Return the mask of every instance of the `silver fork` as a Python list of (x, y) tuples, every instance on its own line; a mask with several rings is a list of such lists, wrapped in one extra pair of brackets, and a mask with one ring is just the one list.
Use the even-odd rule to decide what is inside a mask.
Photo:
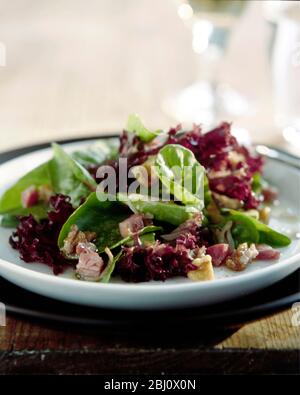
[(273, 147), (264, 145), (256, 145), (254, 148), (257, 153), (268, 158), (278, 161), (291, 166), (300, 170), (300, 158), (294, 155), (282, 150), (278, 148)]

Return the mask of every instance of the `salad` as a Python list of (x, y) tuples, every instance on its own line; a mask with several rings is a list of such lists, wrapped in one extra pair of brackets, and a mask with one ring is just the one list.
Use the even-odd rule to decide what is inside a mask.
[(115, 139), (108, 139), (107, 144), (96, 143), (87, 148), (69, 154), (58, 144), (52, 143), (53, 154), (52, 158), (26, 174), (5, 192), (0, 200), (1, 226), (15, 228), (9, 239), (10, 244), (25, 262), (38, 262), (52, 266), (54, 274), (59, 274), (71, 266), (78, 280), (109, 282), (112, 276), (118, 276), (126, 282), (162, 281), (177, 276), (184, 276), (193, 281), (213, 280), (215, 268), (223, 266), (232, 271), (242, 271), (257, 260), (277, 260), (281, 254), (277, 247), (284, 247), (290, 244), (290, 238), (268, 227), (272, 203), (277, 197), (277, 192), (262, 176), (264, 162), (262, 157), (252, 154), (250, 149), (240, 145), (231, 133), (231, 125), (225, 122), (205, 133), (196, 124), (191, 131), (183, 132), (181, 125), (166, 132), (148, 130), (137, 115), (130, 115), (126, 126), (117, 143)]

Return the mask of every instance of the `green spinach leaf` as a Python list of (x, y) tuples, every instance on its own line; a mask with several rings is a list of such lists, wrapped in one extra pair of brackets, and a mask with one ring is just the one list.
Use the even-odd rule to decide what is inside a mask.
[(86, 169), (65, 152), (58, 144), (54, 143), (52, 144), (54, 155), (53, 159), (49, 163), (49, 172), (50, 174), (52, 187), (55, 192), (70, 196), (73, 205), (78, 206), (83, 198), (87, 197), (90, 193), (90, 192), (95, 190), (97, 186), (96, 182)]
[(209, 187), (209, 183), (208, 178), (205, 173), (204, 178), (204, 200), (205, 206), (208, 206), (209, 204), (212, 200), (212, 195)]
[(203, 209), (204, 205), (204, 196), (205, 170), (199, 163), (192, 152), (188, 149), (180, 145), (170, 144), (162, 148), (157, 155), (155, 162), (155, 169), (162, 183), (176, 199), (182, 202), (183, 204), (193, 206), (199, 210)]
[(3, 194), (0, 200), (0, 214), (11, 213), (15, 215), (23, 215), (24, 209), (22, 206), (21, 197), (22, 192), (26, 189), (31, 186), (39, 187), (44, 185), (47, 186), (51, 186), (51, 181), (49, 171), (49, 163), (47, 162), (32, 170), (25, 175), (21, 178), (11, 187)]
[(122, 251), (120, 251), (116, 256), (109, 260), (109, 261), (106, 267), (102, 273), (101, 273), (99, 282), (108, 283), (113, 272), (114, 271), (116, 262), (119, 260), (122, 254)]
[(245, 242), (250, 242), (271, 245), (269, 246), (276, 247), (284, 247), (289, 245), (291, 241), (288, 237), (274, 230), (246, 213), (233, 210), (225, 210), (225, 209), (221, 211), (225, 214), (225, 220), (232, 220), (235, 224), (232, 234), (234, 238), (238, 244)]
[[(153, 241), (153, 235), (155, 234), (154, 232), (162, 230), (162, 228), (157, 226), (147, 226), (138, 232), (138, 234), (142, 242), (148, 242)], [(113, 245), (108, 247), (111, 249), (111, 250), (126, 244), (132, 244), (132, 240), (133, 242), (132, 236), (128, 236), (124, 238), (123, 238)]]
[(117, 139), (113, 138), (109, 138), (104, 141), (99, 140), (84, 149), (72, 152), (71, 157), (83, 166), (86, 167), (93, 165), (98, 165), (102, 163), (107, 160), (115, 159), (118, 153), (118, 147), (119, 143)]
[[(132, 241), (131, 235), (123, 239), (119, 231), (119, 223), (130, 216), (131, 214), (127, 208), (122, 203), (115, 201), (111, 201), (102, 199), (101, 201), (98, 199), (96, 193), (91, 193), (87, 200), (70, 216), (62, 228), (59, 235), (58, 242), (58, 246), (61, 248), (73, 224), (77, 225), (80, 231), (91, 231), (97, 233), (96, 245), (100, 253), (107, 247), (114, 249)], [(155, 232), (161, 230), (161, 227), (153, 226), (147, 226), (139, 232), (142, 240), (146, 234)]]
[(124, 196), (126, 195), (119, 194), (119, 200), (122, 201), (130, 207), (133, 212), (139, 213), (150, 214), (158, 221), (166, 222), (176, 226), (193, 217), (193, 215), (199, 211), (192, 206), (181, 206), (173, 202), (153, 201), (146, 196), (135, 194)]
[(156, 137), (163, 131), (159, 130), (152, 132), (154, 131), (149, 131), (143, 124), (141, 120), (138, 115), (134, 114), (130, 114), (128, 118), (127, 124), (125, 128), (127, 132), (133, 133), (140, 138), (140, 140), (146, 143), (150, 142), (152, 140)]
[(0, 226), (9, 228), (13, 228), (17, 226), (19, 223), (18, 217), (23, 216), (27, 216), (30, 214), (38, 221), (42, 219), (47, 217), (48, 206), (42, 204), (38, 204), (34, 206), (29, 208), (22, 208), (24, 207), (14, 210), (13, 210), (8, 213), (2, 215), (1, 218), (0, 222)]
[(0, 217), (0, 226), (4, 228), (15, 228), (18, 226), (19, 222), (18, 218), (14, 215), (9, 214), (5, 214)]
[(253, 192), (258, 193), (260, 193), (262, 189), (262, 179), (260, 173), (256, 172), (258, 173), (254, 173), (252, 179), (252, 188)]
[(151, 232), (143, 234), (140, 237), (141, 242), (143, 246), (149, 246), (154, 244), (156, 240), (155, 237), (155, 232)]
[(100, 252), (104, 250), (104, 248), (112, 246), (119, 242), (122, 238), (119, 231), (119, 223), (128, 217), (130, 214), (124, 205), (114, 201), (100, 201), (97, 197), (96, 193), (91, 193), (87, 200), (80, 206), (74, 212), (68, 219), (62, 228), (59, 235), (58, 244), (61, 249), (62, 245), (69, 232), (72, 225), (76, 224), (81, 231), (91, 231), (97, 233), (96, 245)]

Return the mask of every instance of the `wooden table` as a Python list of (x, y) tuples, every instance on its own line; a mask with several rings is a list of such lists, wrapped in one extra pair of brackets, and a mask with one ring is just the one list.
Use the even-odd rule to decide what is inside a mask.
[[(177, 122), (162, 111), (161, 104), (164, 97), (194, 81), (197, 73), (195, 56), (192, 51), (190, 33), (179, 19), (172, 1), (150, 0), (113, 0), (62, 0), (58, 2), (27, 0), (10, 1), (0, 0), (0, 40), (6, 49), (6, 67), (0, 66), (0, 151), (23, 145), (99, 132), (114, 132), (123, 126), (129, 112), (139, 112), (152, 127), (166, 127)], [(217, 372), (277, 372), (282, 373), (294, 371), (299, 357), (299, 328), (291, 325), (291, 310), (274, 316), (245, 326), (235, 333), (215, 334), (209, 339), (194, 338), (189, 335), (180, 339), (171, 339), (166, 343), (153, 339), (137, 339), (129, 334), (124, 336), (108, 335), (100, 331), (84, 330), (34, 322), (30, 319), (8, 316), (6, 328), (0, 328), (0, 373), (76, 373)], [(227, 63), (228, 77), (253, 99), (257, 110), (254, 116), (235, 118), (235, 124), (248, 129), (253, 139), (283, 146), (281, 135), (275, 129), (273, 123), (270, 77), (266, 58), (262, 50), (265, 27), (257, 9), (248, 12), (234, 34), (235, 40), (243, 35), (248, 45), (238, 46), (230, 49)], [(256, 29), (245, 29), (246, 24), (255, 24)], [(248, 67), (240, 67), (241, 60)], [(239, 75), (238, 82), (232, 77)], [(222, 342), (220, 336), (227, 337)]]
[(299, 343), (300, 329), (291, 325), (291, 310), (272, 317), (247, 325), (230, 336), (230, 331), (206, 335), (192, 334), (190, 330), (179, 338), (172, 338), (171, 332), (166, 340), (154, 335), (145, 337), (136, 334), (133, 327), (132, 333), (116, 334), (108, 334), (99, 329), (95, 330), (37, 323), (27, 319), (8, 317), (6, 327), (0, 328), (0, 374), (30, 374), (34, 373), (53, 374), (111, 374), (212, 373), (226, 374), (299, 373)]

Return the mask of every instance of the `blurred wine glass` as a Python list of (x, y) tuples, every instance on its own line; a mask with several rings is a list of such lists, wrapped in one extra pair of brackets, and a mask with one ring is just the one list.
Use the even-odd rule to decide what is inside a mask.
[(195, 83), (181, 91), (165, 99), (163, 103), (163, 107), (166, 112), (173, 117), (181, 121), (190, 122), (203, 122), (206, 124), (210, 124), (215, 120), (223, 116), (238, 116), (246, 113), (249, 108), (249, 103), (243, 95), (236, 91), (228, 85), (218, 79), (219, 69), (224, 53), (230, 33), (238, 18), (245, 8), (247, 1), (243, 0), (182, 0), (176, 2), (177, 6), (178, 15), (192, 31), (192, 46), (194, 51), (198, 56), (198, 79)]
[(265, 3), (265, 16), (276, 28), (271, 60), (272, 66), (273, 88), (274, 100), (275, 124), (281, 129), (284, 139), (295, 147), (300, 148), (300, 3), (295, 1), (271, 1)]

